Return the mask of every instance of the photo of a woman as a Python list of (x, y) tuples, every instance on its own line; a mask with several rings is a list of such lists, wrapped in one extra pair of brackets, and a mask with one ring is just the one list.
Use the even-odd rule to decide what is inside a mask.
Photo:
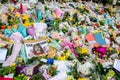
[(36, 56), (44, 53), (43, 49), (42, 48), (39, 43), (37, 45), (36, 43), (33, 47), (33, 54)]

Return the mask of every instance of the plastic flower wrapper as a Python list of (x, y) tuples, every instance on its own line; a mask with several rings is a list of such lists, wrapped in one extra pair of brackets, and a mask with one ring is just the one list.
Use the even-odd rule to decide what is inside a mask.
[[(14, 46), (13, 47), (11, 56), (9, 56), (5, 62), (4, 62), (2, 66), (6, 67), (10, 65), (15, 62), (16, 59), (20, 51), (21, 47), (21, 42), (23, 38), (21, 34), (18, 32), (16, 32), (12, 34), (10, 38), (14, 41)], [(18, 46), (20, 47), (17, 47)]]
[(55, 32), (56, 31), (50, 33), (50, 37), (53, 39), (59, 40), (63, 38), (62, 37), (57, 31)]
[(57, 19), (61, 19), (63, 15), (63, 12), (59, 9), (54, 9), (53, 14), (54, 18)]
[(8, 18), (7, 20), (8, 16), (4, 14), (0, 14), (0, 26), (7, 24)]
[[(46, 29), (47, 29), (47, 25), (44, 23), (43, 22), (40, 22), (40, 23), (34, 23), (33, 31), (35, 31), (35, 39), (40, 39), (40, 38), (43, 38), (45, 36), (46, 37), (46, 32), (47, 30)], [(34, 32), (33, 33), (34, 33)]]
[(37, 17), (38, 23), (42, 18), (42, 12), (40, 11), (35, 12), (37, 13)]
[(47, 58), (54, 58), (57, 52), (57, 51), (54, 47), (50, 46), (49, 49), (47, 56)]
[(35, 28), (33, 27), (28, 27), (27, 30), (28, 35), (31, 35), (29, 36), (35, 37), (36, 32), (35, 34)]
[(69, 22), (64, 22), (59, 25), (59, 26), (63, 33), (67, 33), (70, 27), (68, 23)]
[(56, 58), (59, 60), (65, 60), (70, 59), (70, 57), (71, 53), (72, 53), (70, 49), (67, 50), (66, 48), (65, 50), (61, 51), (61, 55)]
[(49, 46), (51, 46), (55, 48), (56, 50), (60, 51), (61, 47), (59, 43), (55, 40), (52, 40), (49, 44)]
[(21, 24), (19, 24), (18, 27), (17, 31), (21, 33), (24, 38), (27, 37), (27, 29)]
[(62, 49), (66, 48), (64, 47), (69, 47), (74, 55), (77, 57), (78, 57), (78, 55), (75, 51), (73, 43), (72, 43), (68, 40), (65, 39), (65, 40), (61, 42)]
[(54, 23), (54, 18), (51, 16), (46, 16), (45, 18), (45, 22), (48, 26), (49, 27), (53, 25), (54, 25), (55, 21)]

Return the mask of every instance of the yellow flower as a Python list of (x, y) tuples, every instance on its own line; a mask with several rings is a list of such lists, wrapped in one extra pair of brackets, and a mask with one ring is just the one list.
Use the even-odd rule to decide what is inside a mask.
[(19, 57), (19, 58), (16, 59), (21, 62), (22, 62), (23, 59)]
[(101, 33), (102, 33), (102, 30), (97, 31)]
[(70, 21), (74, 19), (71, 17), (67, 19), (70, 20)]
[(18, 27), (17, 25), (13, 25), (13, 26), (16, 30)]
[(98, 33), (100, 31), (96, 30), (95, 29), (94, 33)]
[(78, 6), (79, 9), (83, 9), (83, 6)]
[(28, 27), (30, 25), (29, 22), (26, 21), (23, 25), (26, 27)]
[(58, 43), (60, 43), (64, 40), (61, 39), (61, 41), (60, 39)]
[(28, 16), (25, 14), (22, 15), (22, 20), (28, 20)]
[(12, 67), (16, 66), (16, 63), (12, 63), (10, 66)]
[(49, 39), (47, 39), (47, 41), (49, 44), (51, 40)]
[(17, 12), (15, 16), (17, 17), (20, 17), (20, 14), (18, 13)]
[(62, 56), (58, 57), (58, 60), (66, 60), (66, 57), (65, 56)]
[(13, 12), (14, 11), (14, 7), (10, 6), (9, 7), (10, 11)]
[(80, 78), (77, 80), (86, 80), (86, 78)]
[(120, 54), (120, 47), (117, 51), (118, 54)]
[(41, 19), (41, 22), (45, 22), (44, 18), (42, 21)]
[(42, 36), (42, 39), (46, 39), (47, 38), (44, 34), (44, 36)]
[(66, 57), (69, 57), (71, 53), (71, 50), (68, 50), (66, 54)]
[(114, 49), (112, 47), (108, 47), (110, 48), (108, 49), (112, 51)]
[(78, 11), (76, 9), (73, 9), (72, 13), (73, 12), (77, 13)]
[(82, 49), (81, 47), (81, 53), (83, 54), (87, 54), (88, 53), (88, 49), (83, 47)]
[(67, 76), (66, 80), (73, 80), (73, 76)]
[(11, 29), (12, 29), (12, 26), (9, 26), (6, 28)]

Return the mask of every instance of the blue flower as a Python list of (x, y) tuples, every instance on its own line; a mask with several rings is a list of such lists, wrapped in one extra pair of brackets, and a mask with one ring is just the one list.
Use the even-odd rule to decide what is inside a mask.
[(53, 58), (49, 58), (47, 61), (47, 64), (53, 64), (54, 63), (54, 59)]

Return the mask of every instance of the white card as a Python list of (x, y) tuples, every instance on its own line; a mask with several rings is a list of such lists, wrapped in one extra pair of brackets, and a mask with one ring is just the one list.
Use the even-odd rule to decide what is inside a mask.
[(120, 60), (116, 59), (114, 63), (114, 66), (113, 67), (120, 72)]
[(0, 63), (3, 63), (5, 61), (7, 53), (7, 49), (5, 48), (0, 48)]

